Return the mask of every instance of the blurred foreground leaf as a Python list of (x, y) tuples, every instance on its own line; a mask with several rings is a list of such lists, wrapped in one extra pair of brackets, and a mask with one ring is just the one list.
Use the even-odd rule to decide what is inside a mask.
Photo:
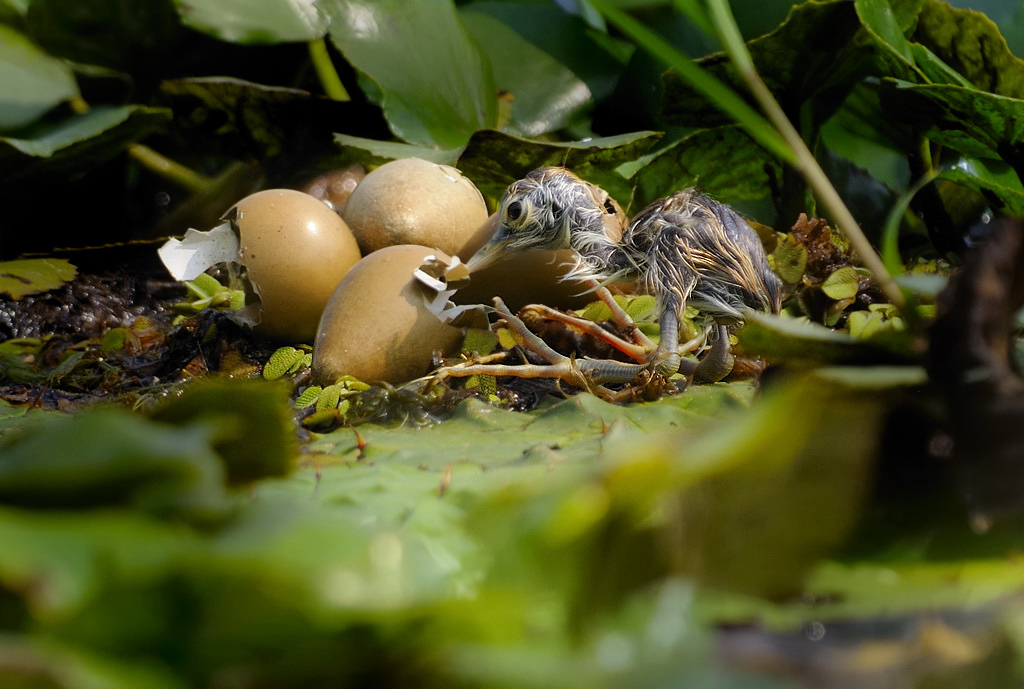
[(286, 386), (260, 381), (205, 380), (191, 386), (179, 397), (170, 400), (153, 411), (152, 419), (182, 427), (196, 426), (206, 429), (213, 448), (225, 462), (229, 483), (243, 483), (260, 478), (286, 475), (292, 468), (297, 449), (291, 416), (288, 410), (288, 391)]

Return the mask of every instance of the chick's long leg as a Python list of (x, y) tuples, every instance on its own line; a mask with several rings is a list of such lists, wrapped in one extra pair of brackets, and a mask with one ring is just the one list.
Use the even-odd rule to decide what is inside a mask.
[(709, 383), (720, 381), (732, 371), (734, 360), (729, 349), (728, 326), (715, 324), (716, 335), (709, 352), (698, 361), (682, 358), (681, 354), (689, 351), (706, 337), (706, 333), (692, 341), (680, 346), (678, 342), (679, 334), (679, 314), (684, 308), (680, 306), (676, 308), (665, 308), (660, 320), (661, 340), (650, 360), (657, 372), (667, 378), (677, 372), (694, 377), (696, 381)]
[(487, 364), (469, 364), (446, 367), (439, 370), (441, 376), (467, 377), (475, 375), (512, 376), (531, 378), (557, 378), (577, 387), (612, 394), (607, 389), (594, 390), (594, 386), (600, 386), (605, 383), (628, 383), (645, 371), (646, 365), (641, 363), (633, 364), (622, 362), (584, 358), (576, 359), (564, 356), (553, 349), (541, 338), (528, 329), (523, 322), (511, 312), (500, 298), (494, 298), (495, 309), (509, 327), (521, 337), (525, 347), (547, 360), (547, 365), (526, 364), (522, 365)]

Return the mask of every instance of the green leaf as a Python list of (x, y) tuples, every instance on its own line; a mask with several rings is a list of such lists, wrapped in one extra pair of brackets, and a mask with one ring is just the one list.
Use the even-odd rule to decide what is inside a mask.
[(332, 0), (320, 5), (330, 19), (330, 35), (335, 44), (354, 67), (374, 81), (380, 89), (380, 102), (392, 131), (405, 142), (454, 149), (465, 144), (473, 132), (495, 126), (497, 122), (497, 101), (493, 78), (479, 50), (465, 32), (452, 1), (416, 2), (409, 0)]
[(16, 635), (6, 635), (0, 642), (0, 655), (18, 658), (18, 667), (7, 666), (0, 670), (0, 681), (8, 686), (31, 689), (42, 685), (32, 683), (24, 684), (23, 679), (27, 676), (42, 677), (62, 677), (61, 684), (50, 684), (51, 687), (89, 687), (93, 689), (185, 689), (185, 681), (173, 676), (170, 670), (147, 663), (129, 659), (111, 657), (87, 651), (83, 646), (58, 643), (52, 640)]
[(792, 235), (787, 234), (783, 240), (779, 242), (773, 254), (774, 269), (781, 279), (790, 284), (795, 284), (801, 281), (805, 271), (808, 257), (806, 247), (802, 244), (797, 242)]
[(316, 401), (316, 410), (321, 411), (338, 408), (342, 398), (343, 390), (342, 386), (335, 384), (323, 388)]
[(512, 97), (508, 120), (501, 128), (511, 134), (528, 137), (535, 137), (562, 129), (593, 105), (591, 91), (582, 80), (553, 57), (535, 46), (499, 20), (477, 11), (476, 5), (470, 5), (459, 13), (469, 34), (485, 53), (493, 69), (495, 85), (500, 91), (507, 92)]
[(374, 124), (380, 115), (356, 103), (333, 101), (296, 89), (264, 85), (227, 77), (198, 77), (194, 78), (168, 80), (161, 83), (161, 92), (169, 101), (174, 110), (176, 124), (196, 146), (201, 143), (228, 155), (251, 156), (266, 159), (284, 154), (300, 158), (304, 155), (322, 156), (340, 122), (363, 120)]
[(322, 387), (313, 385), (307, 388), (297, 397), (294, 403), (295, 407), (299, 409), (305, 409), (311, 407), (316, 404), (322, 391)]
[(305, 356), (305, 352), (290, 346), (286, 346), (278, 349), (273, 352), (264, 366), (262, 375), (265, 380), (276, 380), (291, 372), (292, 368), (297, 364), (301, 364)]
[(463, 148), (444, 150), (398, 142), (374, 140), (343, 134), (335, 134), (334, 140), (342, 149), (338, 160), (343, 164), (359, 163), (376, 166), (397, 159), (417, 157), (431, 162), (455, 166)]
[(887, 47), (909, 66), (913, 67), (914, 61), (910, 43), (904, 35), (904, 31), (888, 0), (856, 0), (855, 5), (862, 24), (868, 31), (872, 33), (876, 40)]
[(738, 126), (723, 126), (710, 129), (698, 130), (654, 156), (633, 178), (637, 183), (636, 204), (637, 208), (689, 186), (696, 186), (726, 201), (752, 200), (767, 197), (781, 173), (779, 162)]
[(839, 269), (829, 275), (821, 285), (821, 290), (830, 298), (838, 301), (855, 297), (859, 289), (859, 276), (856, 269), (852, 265)]
[(310, 41), (324, 36), (327, 32), (328, 21), (316, 3), (298, 0), (200, 0), (173, 0), (184, 24), (225, 41), (246, 44), (267, 44), (289, 42)]
[[(809, 0), (793, 7), (785, 22), (771, 33), (748, 42), (747, 46), (759, 74), (787, 113), (792, 113), (801, 104), (825, 88), (860, 80), (869, 58), (853, 41), (861, 27), (852, 4), (843, 0)], [(668, 72), (664, 78), (665, 94), (662, 114), (667, 123), (693, 127), (714, 127), (734, 122), (709, 106), (708, 100), (688, 86), (678, 73)], [(724, 54), (717, 53), (697, 61), (700, 66), (737, 92), (746, 93), (746, 86)], [(810, 50), (824, 40), (828, 43), (828, 50)]]
[(73, 75), (67, 64), (46, 54), (20, 33), (10, 27), (0, 24), (0, 131), (10, 130), (30, 124), (59, 103), (78, 96), (78, 89)]
[[(604, 0), (592, 0), (593, 4), (620, 29), (653, 55), (674, 69), (673, 73), (685, 88), (697, 94), (704, 107), (709, 104), (727, 119), (739, 123), (753, 138), (779, 158), (788, 162), (793, 162), (793, 154), (780, 136), (765, 118), (752, 108), (727, 84), (714, 74), (695, 63), (660, 36)], [(696, 122), (677, 122), (686, 126), (702, 126)], [(666, 117), (667, 121), (672, 122), (670, 117)]]
[(30, 35), (52, 55), (87, 65), (97, 65), (139, 76), (159, 74), (182, 48), (179, 42), (181, 28), (170, 0), (83, 0), (70, 7), (61, 0), (31, 0), (26, 18)]
[(532, 4), (483, 0), (464, 6), (463, 11), (492, 17), (516, 32), (526, 41), (562, 65), (584, 82), (595, 100), (602, 100), (611, 95), (623, 69), (624, 57), (623, 50), (631, 51), (633, 46), (611, 45), (606, 34), (598, 33), (578, 16), (574, 16), (556, 5)]
[(988, 158), (975, 158), (963, 157), (949, 167), (944, 166), (937, 178), (948, 180), (982, 193), (990, 192), (996, 196), (1003, 205), (1003, 210), (1014, 215), (1024, 215), (1024, 187), (1020, 178), (1011, 167), (1002, 161)]
[(635, 321), (640, 321), (651, 316), (655, 313), (657, 305), (657, 299), (650, 295), (640, 295), (627, 300), (624, 306), (626, 313)]
[(41, 124), (14, 137), (0, 137), (0, 182), (47, 176), (57, 176), (74, 171), (87, 170), (117, 155), (129, 145), (165, 124), (170, 118), (170, 110), (138, 106), (98, 107), (55, 123)]
[(52, 290), (73, 279), (77, 273), (77, 268), (64, 259), (43, 258), (45, 259), (28, 259), (0, 262), (0, 292), (5, 292), (16, 300), (28, 295)]
[(813, 363), (822, 364), (878, 364), (901, 363), (914, 360), (914, 348), (909, 336), (896, 338), (893, 342), (866, 342), (812, 323), (786, 318), (757, 314), (749, 314), (745, 326), (737, 335), (740, 344), (745, 352), (774, 362), (804, 365)]
[(913, 37), (977, 88), (1001, 96), (1024, 99), (1024, 61), (1014, 56), (1009, 49), (996, 24), (984, 14), (968, 9), (953, 8), (949, 4), (935, 0), (927, 0), (923, 5)]
[(918, 85), (892, 79), (884, 79), (882, 83), (882, 103), (888, 116), (898, 121), (911, 123), (929, 138), (972, 156), (982, 158), (1002, 159), (1012, 166), (1019, 176), (1024, 174), (1024, 100), (981, 92), (975, 89), (952, 85)]

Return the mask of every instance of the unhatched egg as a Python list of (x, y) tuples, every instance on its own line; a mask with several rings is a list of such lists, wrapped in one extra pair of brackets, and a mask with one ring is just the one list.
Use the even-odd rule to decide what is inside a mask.
[(355, 236), (364, 255), (388, 246), (410, 244), (432, 247), (466, 260), (490, 238), (483, 226), (489, 217), (486, 204), (478, 189), (455, 168), (416, 158), (393, 160), (372, 171), (362, 180), (349, 197), (343, 216)]
[(413, 276), (430, 255), (450, 264), (452, 258), (432, 248), (412, 245), (398, 245), (381, 249), (363, 258), (339, 283), (325, 309), (319, 327), (314, 348), (312, 369), (314, 383), (321, 385), (333, 384), (340, 376), (350, 375), (369, 383), (382, 382), (401, 383), (428, 374), (434, 351), (451, 354), (461, 341), (463, 330), (446, 323), (427, 306), (437, 293), (430, 291)]

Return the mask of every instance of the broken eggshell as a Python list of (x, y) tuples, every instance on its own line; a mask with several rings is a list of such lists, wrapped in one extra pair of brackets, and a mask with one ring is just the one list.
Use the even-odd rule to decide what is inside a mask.
[(236, 320), (267, 338), (289, 342), (312, 341), (322, 312), (335, 286), (360, 258), (357, 243), (342, 219), (322, 202), (307, 194), (295, 190), (273, 189), (255, 193), (239, 201), (225, 216), (228, 222), (205, 233), (189, 229), (183, 241), (169, 240), (158, 252), (172, 276), (180, 280), (192, 280), (208, 268), (221, 264), (244, 266), (248, 289), (258, 300), (236, 314)]
[(388, 246), (407, 244), (435, 247), (452, 256), (458, 255), (464, 262), (490, 238), (484, 226), (488, 218), (487, 206), (479, 190), (455, 168), (417, 158), (406, 158), (389, 162), (367, 174), (349, 197), (343, 216), (355, 236), (364, 256)]
[(338, 284), (323, 313), (314, 346), (312, 367), (313, 383), (328, 386), (347, 374), (369, 383), (385, 382), (399, 384), (429, 373), (435, 350), (449, 355), (457, 349), (463, 336), (463, 329), (451, 323), (461, 309), (453, 309), (449, 299), (454, 290), (453, 284), (462, 280), (468, 272), (459, 260), (432, 248), (413, 245), (399, 245), (384, 248), (365, 257)]

